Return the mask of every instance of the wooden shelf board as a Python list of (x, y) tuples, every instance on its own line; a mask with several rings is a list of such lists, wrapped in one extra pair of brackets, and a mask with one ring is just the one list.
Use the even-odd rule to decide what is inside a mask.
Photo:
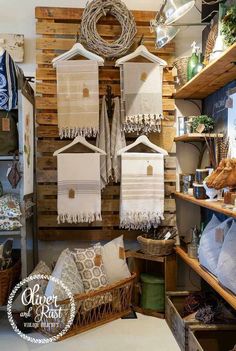
[(236, 42), (226, 50), (218, 59), (213, 61), (208, 65), (199, 73), (182, 87), (174, 94), (174, 98), (179, 99), (202, 99), (213, 93), (230, 82), (236, 79), (236, 64), (235, 66), (236, 58)]
[(189, 266), (202, 278), (223, 298), (235, 309), (236, 309), (236, 296), (232, 293), (231, 293), (226, 290), (220, 285), (215, 277), (203, 269), (200, 265), (198, 260), (196, 259), (189, 258), (188, 254), (180, 247), (176, 247), (176, 252), (188, 266)]
[(175, 197), (180, 199), (200, 206), (225, 215), (231, 217), (236, 218), (236, 211), (233, 211), (225, 206), (223, 202), (223, 200), (214, 201), (204, 200), (199, 200), (190, 195), (181, 193), (180, 192), (176, 192), (174, 193)]
[(21, 235), (21, 231), (20, 230), (16, 230), (14, 231), (0, 231), (0, 236), (16, 236)]
[(224, 135), (221, 133), (201, 133), (203, 134), (197, 133), (192, 133), (190, 134), (186, 134), (179, 136), (175, 137), (174, 140), (176, 142), (199, 142), (205, 142), (205, 138), (210, 139), (219, 138), (223, 138)]
[(145, 254), (140, 251), (135, 251), (127, 250), (126, 253), (126, 258), (133, 257), (133, 258), (137, 258), (146, 260), (160, 262), (164, 262), (166, 256), (161, 256), (149, 255)]

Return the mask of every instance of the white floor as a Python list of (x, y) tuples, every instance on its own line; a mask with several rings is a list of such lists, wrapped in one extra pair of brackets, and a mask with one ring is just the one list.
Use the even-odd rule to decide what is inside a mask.
[(45, 345), (32, 344), (21, 339), (11, 328), (6, 317), (5, 313), (0, 312), (0, 350), (23, 351), (92, 351), (122, 351), (120, 350), (129, 351), (178, 351), (180, 350), (165, 320), (159, 319), (138, 314), (138, 319), (128, 319), (124, 320), (120, 319), (84, 333), (56, 343)]

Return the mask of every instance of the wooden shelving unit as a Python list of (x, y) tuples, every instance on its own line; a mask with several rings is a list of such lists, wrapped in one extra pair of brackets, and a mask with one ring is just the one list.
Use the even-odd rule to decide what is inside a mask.
[(198, 74), (176, 92), (173, 96), (177, 99), (202, 99), (213, 93), (230, 82), (236, 79), (236, 42), (224, 52), (222, 56), (208, 65)]
[(219, 200), (217, 201), (203, 200), (199, 200), (190, 195), (181, 193), (179, 192), (175, 192), (174, 194), (176, 198), (192, 203), (197, 205), (225, 215), (231, 217), (236, 218), (236, 211), (233, 211), (225, 206), (223, 202), (224, 201)]
[(215, 277), (203, 269), (200, 265), (197, 259), (195, 259), (189, 258), (188, 254), (180, 247), (176, 247), (176, 252), (187, 265), (189, 266), (202, 278), (223, 298), (235, 309), (236, 309), (236, 296), (226, 290), (220, 285)]
[(5, 236), (9, 237), (14, 236), (19, 236), (21, 235), (21, 231), (20, 230), (17, 230), (13, 231), (0, 231), (0, 236)]
[(180, 136), (175, 137), (174, 140), (176, 142), (205, 142), (205, 139), (223, 138), (223, 134), (221, 133), (201, 133), (203, 134), (197, 133), (193, 133), (189, 134), (185, 134)]

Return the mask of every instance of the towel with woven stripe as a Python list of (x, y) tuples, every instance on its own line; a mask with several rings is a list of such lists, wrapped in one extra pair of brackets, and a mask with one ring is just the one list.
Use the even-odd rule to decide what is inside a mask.
[(121, 228), (130, 229), (148, 230), (152, 227), (157, 228), (163, 218), (164, 208), (164, 155), (151, 153), (126, 153), (121, 155), (122, 161), (121, 189), (120, 210), (120, 224)]
[(82, 223), (86, 222), (89, 223), (102, 220), (101, 215), (101, 196), (100, 173), (100, 154), (96, 153), (66, 153), (57, 155), (58, 173), (58, 223)]
[(61, 138), (65, 137), (70, 138), (74, 138), (79, 135), (89, 137), (97, 135), (99, 127), (99, 96), (98, 73), (98, 64), (96, 61), (88, 60), (72, 60), (70, 61), (62, 61), (57, 64), (57, 97), (58, 119), (59, 134)]
[(17, 108), (18, 102), (18, 87), (17, 76), (20, 72), (17, 66), (12, 58), (7, 52), (6, 50), (1, 57), (0, 55), (0, 109), (8, 111)]
[(124, 132), (136, 132), (140, 133), (161, 132), (161, 121), (163, 112), (162, 109), (162, 88), (163, 66), (156, 63), (125, 62), (123, 66), (122, 84), (123, 88), (122, 97), (123, 105), (122, 109), (123, 109), (122, 115), (124, 116), (123, 125)]
[(105, 188), (105, 187), (109, 182), (112, 176), (111, 152), (111, 143), (110, 128), (108, 116), (107, 111), (107, 106), (105, 96), (102, 99), (102, 103), (101, 110), (99, 126), (99, 133), (97, 137), (97, 141), (96, 143), (97, 147), (105, 151), (107, 155), (101, 157), (100, 169), (101, 173), (101, 189)]
[(121, 121), (120, 104), (120, 100), (117, 96), (114, 100), (114, 110), (112, 122), (111, 135), (111, 151), (112, 163), (113, 175), (113, 179), (116, 183), (120, 181), (121, 169), (121, 162), (120, 157), (117, 157), (117, 152), (121, 149), (126, 146), (125, 134), (124, 133), (121, 128)]

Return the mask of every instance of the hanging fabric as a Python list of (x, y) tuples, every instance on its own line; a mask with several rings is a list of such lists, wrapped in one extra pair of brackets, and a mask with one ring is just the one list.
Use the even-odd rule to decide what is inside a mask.
[(98, 74), (98, 62), (90, 60), (72, 60), (70, 61), (61, 61), (57, 63), (57, 93), (58, 115), (58, 124), (60, 137), (74, 138), (79, 135), (82, 136), (94, 137), (97, 135), (99, 128), (99, 97)]
[(100, 163), (100, 154), (94, 153), (76, 153), (70, 154), (66, 153), (57, 155), (58, 161), (58, 223), (89, 223), (102, 220), (101, 215)]
[(111, 149), (112, 163), (113, 175), (113, 179), (116, 183), (120, 181), (121, 169), (121, 161), (119, 157), (117, 157), (117, 151), (121, 149), (126, 146), (125, 134), (124, 133), (121, 129), (121, 123), (120, 104), (120, 100), (117, 96), (114, 100), (114, 110), (112, 122), (111, 135)]
[(106, 152), (106, 156), (101, 156), (100, 170), (101, 174), (101, 189), (103, 189), (109, 182), (112, 176), (111, 154), (111, 142), (110, 129), (108, 116), (107, 111), (107, 107), (105, 95), (102, 99), (102, 104), (100, 118), (99, 129), (99, 133), (97, 137), (97, 142), (96, 144), (98, 147)]
[(121, 188), (120, 223), (120, 228), (142, 230), (147, 231), (152, 227), (157, 228), (163, 218), (164, 208), (164, 154), (144, 153), (122, 153), (121, 156), (122, 165)]
[(0, 55), (0, 109), (8, 111), (17, 108), (18, 100), (17, 74), (18, 70), (16, 65), (14, 61), (11, 57), (7, 52), (6, 50), (1, 57)]
[(125, 62), (123, 65), (123, 74), (121, 74), (123, 90), (123, 128), (125, 132), (134, 132), (141, 133), (160, 132), (161, 130), (161, 119), (163, 118), (162, 103), (162, 88), (163, 66), (157, 63), (153, 63)]

